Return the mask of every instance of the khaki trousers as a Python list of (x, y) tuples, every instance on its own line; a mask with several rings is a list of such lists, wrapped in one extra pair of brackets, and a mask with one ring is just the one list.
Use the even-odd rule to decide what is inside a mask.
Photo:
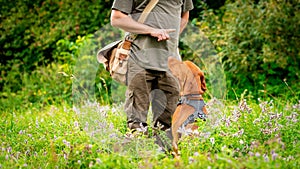
[(153, 123), (156, 128), (159, 122), (159, 124), (163, 125), (162, 131), (171, 127), (171, 118), (176, 108), (179, 96), (179, 84), (177, 79), (172, 75), (170, 71), (164, 72), (165, 71), (146, 70), (142, 68), (130, 59), (129, 60), (128, 64), (127, 81), (127, 85), (128, 87), (126, 92), (125, 111), (127, 115), (127, 124), (130, 129), (134, 129), (143, 127), (147, 126), (147, 119), (148, 111), (151, 105), (153, 116)]

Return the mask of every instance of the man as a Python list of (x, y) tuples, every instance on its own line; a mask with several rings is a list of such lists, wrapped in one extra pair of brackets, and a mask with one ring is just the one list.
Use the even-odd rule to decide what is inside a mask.
[(133, 130), (137, 130), (147, 126), (147, 120), (148, 110), (151, 104), (153, 115), (153, 122), (155, 127), (160, 127), (160, 129), (165, 130), (171, 127), (171, 118), (176, 106), (179, 96), (179, 86), (177, 81), (168, 68), (167, 58), (170, 56), (181, 60), (178, 51), (178, 41), (179, 35), (186, 25), (189, 17), (189, 10), (193, 9), (193, 5), (192, 0), (160, 0), (148, 16), (144, 24), (138, 23), (137, 21), (142, 12), (150, 0), (114, 0), (111, 15), (111, 25), (122, 29), (127, 32), (138, 34), (131, 47), (130, 56), (128, 63), (127, 82), (128, 87), (126, 92), (125, 111), (127, 115), (127, 123), (129, 128)]

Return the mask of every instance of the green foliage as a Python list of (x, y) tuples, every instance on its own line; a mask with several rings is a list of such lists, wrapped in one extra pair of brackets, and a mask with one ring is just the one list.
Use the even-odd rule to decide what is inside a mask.
[[(92, 33), (100, 29), (101, 26), (108, 23), (110, 8), (110, 0), (97, 0), (87, 1), (83, 0), (77, 1), (64, 0), (60, 1), (56, 0), (36, 1), (18, 1), (10, 2), (4, 0), (5, 2), (1, 2), (0, 29), (0, 55), (1, 77), (0, 86), (2, 91), (2, 86), (10, 79), (6, 79), (10, 71), (27, 72), (34, 70), (37, 66), (46, 65), (53, 61), (57, 61), (60, 58), (56, 58), (53, 52), (57, 47), (57, 41), (61, 39), (66, 39), (74, 42), (78, 35), (85, 35)], [(17, 83), (9, 87), (11, 87), (13, 91), (22, 89)], [(18, 70), (15, 70), (15, 65), (17, 65)], [(22, 79), (17, 79), (15, 80), (19, 81)]]
[(212, 10), (207, 9), (202, 16), (201, 21), (196, 23), (200, 25), (201, 29), (205, 32), (216, 46), (219, 56), (222, 58), (228, 81), (228, 87), (234, 89), (237, 93), (241, 93), (246, 88), (250, 90), (256, 97), (262, 94), (279, 95), (285, 96), (287, 92), (282, 90), (287, 84), (291, 86), (290, 94), (295, 95), (299, 95), (299, 65), (300, 61), (299, 52), (299, 38), (300, 18), (296, 13), (299, 9), (299, 5), (294, 1), (283, 1), (270, 0), (266, 1), (259, 1), (256, 5), (250, 1), (236, 1), (225, 5), (217, 16)]
[[(107, 71), (96, 60), (96, 51), (97, 45), (94, 43), (95, 39), (93, 35), (89, 35), (85, 37), (79, 36), (75, 43), (65, 39), (62, 39), (57, 42), (57, 48), (54, 55), (58, 61), (45, 66), (41, 66), (29, 73), (25, 72), (21, 73), (20, 74), (18, 64), (15, 64), (12, 71), (8, 72), (1, 94), (0, 110), (5, 110), (11, 108), (16, 109), (20, 109), (20, 107), (29, 107), (33, 104), (37, 107), (43, 107), (48, 105), (68, 103), (69, 104), (77, 103), (88, 100), (97, 100), (102, 104), (107, 104), (111, 103), (111, 79)], [(14, 90), (16, 83), (21, 90)], [(118, 89), (118, 85), (115, 85), (114, 89)]]

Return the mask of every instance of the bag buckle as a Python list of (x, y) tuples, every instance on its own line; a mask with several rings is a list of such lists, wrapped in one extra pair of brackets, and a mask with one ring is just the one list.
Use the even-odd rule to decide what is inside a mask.
[(135, 34), (128, 34), (127, 36), (126, 34), (125, 40), (131, 42), (133, 42), (137, 35)]

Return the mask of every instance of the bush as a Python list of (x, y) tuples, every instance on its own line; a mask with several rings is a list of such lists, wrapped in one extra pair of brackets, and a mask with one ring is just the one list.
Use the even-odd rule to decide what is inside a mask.
[(298, 86), (299, 82), (299, 67), (300, 60), (298, 47), (300, 43), (298, 39), (300, 30), (299, 17), (296, 13), (299, 9), (295, 1), (283, 1), (270, 0), (266, 1), (259, 1), (256, 5), (250, 1), (238, 1), (226, 4), (218, 16), (211, 10), (207, 9), (201, 17), (201, 22), (196, 22), (216, 46), (219, 55), (223, 61), (224, 68), (227, 74), (228, 84), (228, 88), (233, 88), (235, 92), (242, 93), (246, 87), (256, 96), (263, 94), (276, 95), (286, 95), (287, 92), (297, 95), (299, 90)]
[[(109, 0), (95, 0), (89, 1), (81, 0), (77, 1), (65, 0), (59, 1), (61, 0), (32, 1), (24, 0), (26, 1), (6, 2), (0, 4), (6, 4), (1, 7), (0, 41), (0, 53), (1, 73), (0, 90), (3, 90), (2, 86), (8, 81), (7, 76), (10, 71), (26, 72), (30, 72), (39, 66), (48, 64), (59, 59), (54, 57), (53, 52), (56, 47), (56, 42), (61, 39), (67, 39), (74, 42), (78, 35), (86, 35), (94, 32), (100, 29), (100, 27), (108, 22), (110, 5)], [(12, 90), (21, 90), (21, 88), (16, 82), (11, 86)], [(18, 70), (12, 70), (16, 63), (18, 66)]]

